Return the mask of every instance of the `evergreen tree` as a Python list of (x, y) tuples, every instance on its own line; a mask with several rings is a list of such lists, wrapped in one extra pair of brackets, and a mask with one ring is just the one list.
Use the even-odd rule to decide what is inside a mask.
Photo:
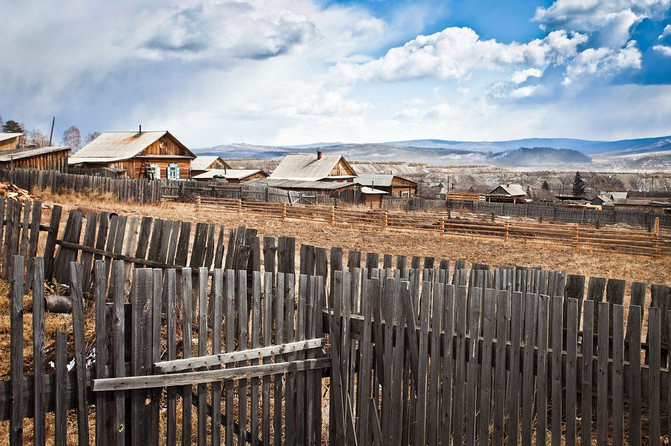
[(542, 185), (542, 189), (548, 191), (549, 191), (550, 187), (549, 189), (549, 185), (547, 181), (548, 180), (544, 180)]
[(586, 188), (585, 182), (581, 176), (579, 171), (577, 171), (574, 178), (572, 192), (574, 196), (582, 196), (585, 194)]
[(11, 120), (8, 121), (2, 125), (2, 132), (7, 133), (23, 133), (24, 131), (23, 127), (18, 122)]

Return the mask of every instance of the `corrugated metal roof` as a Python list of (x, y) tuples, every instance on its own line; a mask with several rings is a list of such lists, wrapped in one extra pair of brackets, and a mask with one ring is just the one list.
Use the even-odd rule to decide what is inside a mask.
[(271, 173), (270, 178), (275, 179), (300, 180), (303, 181), (317, 181), (326, 178), (329, 174), (337, 165), (343, 157), (338, 155), (323, 155), (320, 160), (317, 155), (309, 154), (298, 154), (296, 155), (287, 155), (280, 163), (275, 170)]
[(197, 158), (193, 159), (191, 165), (191, 170), (204, 170), (208, 169), (210, 165), (221, 157), (214, 155), (210, 156), (209, 154), (205, 156), (197, 156)]
[(263, 179), (255, 180), (253, 184), (265, 184), (268, 186), (283, 189), (308, 189), (331, 190), (336, 190), (351, 187), (358, 184), (350, 182), (336, 182), (314, 181), (305, 181), (286, 179), (275, 179), (270, 177)]
[(0, 162), (9, 162), (13, 160), (17, 160), (45, 154), (58, 152), (62, 151), (66, 151), (71, 150), (67, 147), (44, 147), (40, 148), (17, 149), (6, 151), (0, 151)]
[(0, 142), (18, 137), (22, 136), (24, 134), (22, 133), (0, 133)]
[(70, 157), (71, 161), (70, 164), (74, 164), (86, 162), (110, 162), (119, 161), (131, 158), (140, 153), (152, 144), (169, 133), (168, 131), (145, 131), (141, 133), (135, 132), (115, 132), (103, 133), (91, 142)]
[(215, 176), (222, 177), (228, 179), (243, 179), (263, 171), (259, 169), (210, 169), (202, 173), (194, 176), (193, 179), (214, 179)]

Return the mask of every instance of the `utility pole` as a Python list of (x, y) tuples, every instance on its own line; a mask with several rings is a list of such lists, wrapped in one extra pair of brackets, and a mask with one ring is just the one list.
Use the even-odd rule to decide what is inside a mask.
[(52, 140), (54, 128), (55, 122), (55, 117), (56, 116), (52, 117), (52, 122), (50, 134), (49, 145), (51, 148), (52, 144)]

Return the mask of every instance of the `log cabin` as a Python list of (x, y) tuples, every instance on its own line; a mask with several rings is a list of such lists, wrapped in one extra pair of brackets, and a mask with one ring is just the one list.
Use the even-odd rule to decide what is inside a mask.
[(142, 131), (137, 132), (113, 132), (103, 133), (79, 151), (72, 155), (69, 160), (69, 164), (89, 168), (103, 168), (120, 169), (124, 171), (127, 178), (171, 179), (187, 179), (191, 177), (191, 163), (196, 157), (191, 151), (167, 131)]
[(28, 169), (51, 170), (67, 173), (68, 169), (68, 159), (69, 147), (46, 147), (38, 148), (31, 147), (8, 150), (0, 150), (0, 168), (7, 169), (15, 168)]
[(215, 169), (220, 170), (227, 170), (232, 169), (231, 165), (224, 160), (220, 157), (215, 155), (206, 155), (202, 156), (198, 156), (192, 161), (191, 166), (191, 175), (193, 179), (198, 175), (202, 174), (209, 170)]
[(344, 157), (337, 155), (328, 155), (324, 156), (320, 151), (315, 155), (307, 154), (287, 155), (268, 178), (275, 180), (314, 181), (326, 181), (353, 182), (357, 174)]
[(361, 175), (357, 176), (356, 181), (363, 186), (379, 190), (386, 192), (389, 196), (409, 198), (414, 197), (417, 193), (418, 183), (408, 179), (395, 175), (381, 175), (371, 174), (369, 175)]

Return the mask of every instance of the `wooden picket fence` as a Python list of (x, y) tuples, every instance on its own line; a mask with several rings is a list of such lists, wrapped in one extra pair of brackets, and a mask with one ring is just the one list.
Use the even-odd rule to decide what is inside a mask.
[[(48, 225), (39, 218), (41, 204), (22, 206), (12, 202), (3, 207), (2, 267), (11, 284), (11, 378), (0, 385), (0, 420), (9, 420), (12, 444), (22, 443), (24, 418), (32, 418), (35, 444), (45, 444), (45, 412), (55, 412), (55, 444), (62, 444), (68, 432), (67, 409), (76, 409), (78, 444), (90, 444), (88, 413), (94, 407), (96, 444), (190, 444), (324, 444), (458, 444), (556, 442), (659, 444), (669, 434), (671, 297), (670, 287), (518, 267), (497, 267), (440, 259), (384, 255), (300, 245), (297, 257), (295, 238), (259, 237), (255, 230), (241, 227), (228, 233), (215, 225), (197, 224), (195, 232), (182, 222), (88, 214), (71, 211), (62, 226), (60, 208), (52, 207)], [(47, 359), (44, 326), (44, 283), (50, 263), (53, 278), (66, 279), (72, 292), (72, 335), (56, 333), (55, 357)], [(23, 354), (23, 298), (32, 289), (33, 376), (25, 376)], [(92, 346), (84, 334), (93, 324), (97, 335)], [(52, 358), (55, 372), (43, 373)], [(96, 322), (84, 319), (94, 309)], [(24, 257), (34, 251), (44, 258)]]
[(505, 241), (513, 240), (561, 246), (577, 249), (614, 252), (647, 256), (659, 256), (671, 254), (671, 231), (660, 231), (658, 218), (652, 232), (630, 229), (599, 229), (572, 224), (550, 224), (519, 222), (507, 222), (501, 223), (483, 220), (472, 220), (452, 218), (447, 214), (427, 214), (373, 210), (344, 209), (333, 206), (309, 205), (294, 205), (290, 204), (215, 198), (197, 196), (195, 207), (199, 215), (210, 215), (218, 213), (253, 213), (262, 215), (266, 218), (304, 220), (327, 223), (333, 226), (365, 228), (377, 231), (402, 231), (435, 233), (449, 236), (494, 238)]

